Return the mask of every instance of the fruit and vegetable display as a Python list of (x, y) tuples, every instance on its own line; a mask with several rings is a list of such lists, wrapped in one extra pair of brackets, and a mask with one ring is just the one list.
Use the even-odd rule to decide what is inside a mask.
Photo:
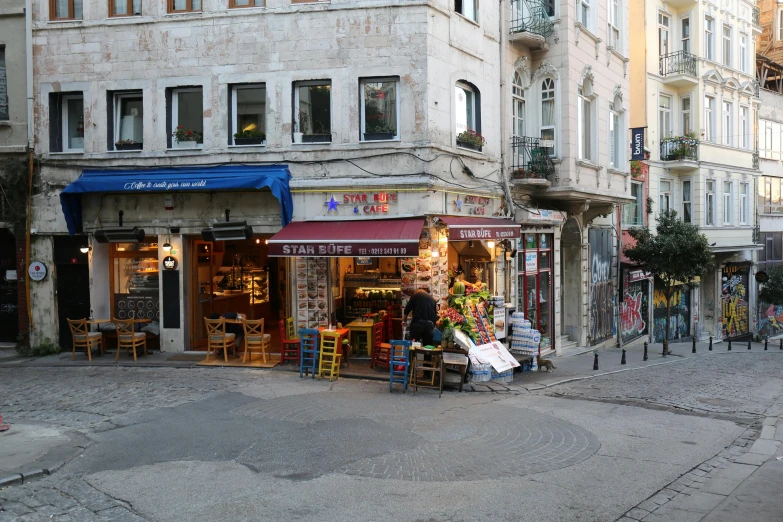
[(493, 307), (486, 302), (490, 297), (485, 284), (479, 282), (474, 284), (460, 280), (456, 280), (450, 292), (449, 306), (440, 310), (437, 326), (443, 332), (445, 337), (450, 338), (452, 330), (460, 330), (467, 334), (478, 345), (485, 344), (496, 340), (494, 334)]

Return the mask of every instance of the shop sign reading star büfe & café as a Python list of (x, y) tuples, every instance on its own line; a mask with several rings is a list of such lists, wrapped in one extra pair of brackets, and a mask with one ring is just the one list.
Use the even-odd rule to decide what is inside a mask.
[(326, 201), (327, 209), (327, 213), (333, 211), (338, 212), (338, 205), (344, 205), (349, 207), (353, 207), (352, 212), (354, 214), (379, 215), (388, 213), (389, 209), (389, 204), (398, 203), (398, 193), (393, 193), (379, 192), (377, 193), (346, 193), (341, 195), (341, 200), (332, 196)]

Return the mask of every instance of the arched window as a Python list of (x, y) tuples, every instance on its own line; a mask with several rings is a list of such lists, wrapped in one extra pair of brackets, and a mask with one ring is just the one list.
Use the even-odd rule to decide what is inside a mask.
[(526, 117), (525, 112), (525, 96), (523, 80), (518, 71), (514, 75), (512, 90), (512, 136), (517, 137), (525, 136), (525, 121)]
[(582, 84), (578, 88), (577, 113), (577, 132), (578, 154), (579, 159), (590, 161), (595, 160), (594, 134), (593, 130), (594, 128), (595, 110), (593, 102), (594, 98), (592, 81), (586, 77)]
[(541, 112), (540, 129), (541, 147), (546, 148), (550, 156), (555, 156), (555, 145), (556, 123), (555, 110), (556, 104), (555, 83), (553, 79), (549, 78), (545, 78), (542, 82), (541, 87)]
[(455, 85), (455, 113), (456, 135), (458, 136), (462, 133), (468, 131), (481, 132), (480, 92), (474, 85), (461, 81)]

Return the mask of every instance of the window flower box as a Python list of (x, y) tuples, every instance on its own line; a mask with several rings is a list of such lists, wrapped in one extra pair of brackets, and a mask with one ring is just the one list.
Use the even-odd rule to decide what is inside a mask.
[(456, 142), (458, 147), (464, 148), (481, 152), (483, 147), (486, 142), (482, 135), (475, 131), (469, 129), (457, 135)]
[(238, 146), (245, 145), (263, 145), (266, 137), (263, 132), (254, 131), (242, 131), (234, 134), (234, 144)]
[(482, 146), (467, 142), (457, 140), (457, 145), (458, 147), (472, 150), (480, 152), (482, 151)]
[(304, 134), (302, 137), (302, 143), (326, 143), (331, 142), (331, 134)]
[(372, 141), (391, 140), (395, 138), (395, 133), (391, 132), (363, 132), (364, 141)]
[(198, 145), (199, 144), (195, 141), (182, 141), (178, 142), (175, 142), (173, 148), (180, 149), (196, 149)]
[(125, 140), (121, 141), (115, 143), (115, 147), (117, 151), (128, 151), (143, 150), (143, 142), (136, 142), (132, 140)]
[(182, 126), (178, 126), (171, 134), (173, 139), (174, 139), (173, 148), (182, 149), (194, 149), (198, 147), (199, 142), (202, 138), (201, 133), (197, 131), (186, 129)]

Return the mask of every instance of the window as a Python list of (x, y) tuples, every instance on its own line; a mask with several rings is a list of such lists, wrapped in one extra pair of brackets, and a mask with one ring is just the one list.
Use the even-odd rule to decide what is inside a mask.
[(680, 20), (681, 30), (681, 50), (686, 53), (691, 53), (690, 38), (690, 19), (687, 17)]
[(551, 17), (555, 16), (555, 0), (544, 0), (544, 4), (547, 15)]
[(741, 105), (740, 110), (740, 127), (739, 125), (740, 137), (739, 135), (740, 141), (739, 146), (746, 149), (749, 148), (749, 108)]
[(110, 302), (110, 315), (119, 319), (136, 319), (160, 320), (159, 292), (160, 284), (158, 268), (159, 264), (158, 249), (158, 237), (147, 235), (144, 243), (111, 243), (109, 253), (111, 287), (114, 293)]
[(80, 19), (82, 18), (82, 0), (50, 0), (50, 19), (55, 20)]
[(168, 13), (180, 12), (201, 11), (201, 0), (167, 0), (168, 4)]
[[(188, 88), (178, 88), (169, 90), (171, 98), (171, 107), (168, 143), (169, 148), (200, 148), (203, 141), (203, 95), (201, 87), (190, 87)], [(175, 139), (170, 133), (181, 130), (188, 137), (179, 140)]]
[(691, 97), (684, 97), (680, 99), (681, 109), (681, 130), (683, 135), (686, 135), (692, 132), (691, 123)]
[(705, 206), (705, 224), (710, 226), (714, 225), (715, 219), (715, 180), (707, 180), (705, 193), (706, 197)]
[(780, 9), (778, 12), (777, 36), (779, 40), (783, 39), (783, 9)]
[(294, 143), (331, 142), (331, 83), (327, 81), (309, 81), (295, 83), (294, 94), (294, 130)]
[(55, 93), (50, 96), (50, 152), (82, 152), (84, 148), (84, 118), (83, 97), (82, 93)]
[(691, 180), (684, 180), (682, 183), (682, 218), (684, 222), (688, 223), (692, 223), (692, 205)]
[(623, 134), (620, 127), (620, 115), (614, 111), (610, 111), (609, 124), (609, 166), (616, 169), (620, 169), (620, 157), (622, 149), (620, 137)]
[(457, 83), (455, 87), (456, 117), (456, 135), (459, 140), (459, 135), (470, 130), (480, 134), (480, 120), (477, 116), (479, 106), (477, 98), (478, 91), (471, 86), (465, 83)]
[(465, 17), (473, 21), (478, 21), (478, 0), (455, 0), (455, 11)]
[(111, 93), (113, 110), (113, 124), (108, 127), (110, 132), (108, 150), (141, 150), (143, 146), (143, 97), (141, 92), (124, 92), (122, 93)]
[(512, 88), (512, 136), (517, 137), (525, 136), (525, 93), (522, 79), (519, 73), (515, 73)]
[(724, 225), (732, 223), (732, 214), (733, 210), (732, 205), (732, 183), (729, 181), (723, 181), (723, 223)]
[(590, 29), (590, 0), (577, 0), (577, 10), (578, 8), (577, 20), (586, 28)]
[[(258, 145), (266, 140), (266, 92), (264, 84), (245, 84), (243, 85), (234, 85), (231, 89), (231, 101), (229, 145)], [(235, 135), (239, 135), (239, 140), (249, 140), (237, 143)]]
[(661, 180), (659, 183), (659, 214), (670, 210), (671, 208), (672, 193), (671, 184), (672, 182), (668, 180)]
[(555, 156), (556, 152), (555, 147), (555, 134), (556, 130), (555, 115), (555, 84), (553, 79), (547, 78), (542, 81), (541, 106), (541, 118), (540, 137), (541, 139), (540, 146), (547, 149), (550, 156)]
[(740, 225), (747, 225), (749, 222), (749, 196), (750, 192), (748, 183), (741, 183), (740, 186)]
[(0, 45), (0, 121), (10, 119), (8, 94), (7, 91), (7, 77), (5, 57), (5, 47)]
[(127, 16), (138, 16), (142, 14), (141, 0), (110, 0), (110, 16), (114, 17)]
[(587, 96), (583, 87), (578, 87), (578, 103), (577, 107), (578, 155), (580, 159), (590, 160), (592, 156), (592, 111), (591, 100)]
[(705, 17), (705, 29), (704, 50), (705, 58), (709, 60), (714, 60), (714, 19), (710, 17)]
[(739, 67), (740, 71), (747, 73), (749, 72), (748, 67), (747, 34), (740, 34), (739, 39)]
[(643, 219), (644, 195), (643, 184), (639, 182), (631, 182), (631, 195), (634, 199), (634, 203), (626, 203), (623, 207), (623, 225), (634, 226), (643, 226)]
[(366, 79), (360, 81), (360, 90), (362, 98), (362, 112), (361, 121), (363, 141), (399, 139), (399, 119), (398, 78), (385, 78), (383, 79)]
[(722, 57), (724, 65), (728, 66), (732, 66), (731, 55), (731, 50), (732, 30), (730, 25), (724, 24), (723, 27), (722, 37), (723, 47)]
[(722, 127), (723, 139), (722, 141), (724, 145), (733, 145), (733, 117), (732, 119), (733, 104), (730, 102), (723, 101), (722, 122)]
[(231, 8), (254, 7), (265, 7), (265, 0), (230, 0), (229, 7)]
[(713, 142), (715, 134), (715, 122), (714, 118), (715, 104), (715, 98), (710, 96), (705, 96), (704, 119), (704, 135), (706, 141)]
[(670, 136), (672, 133), (671, 116), (672, 100), (670, 96), (666, 95), (659, 95), (659, 128), (660, 138), (664, 138)]
[(659, 47), (659, 55), (664, 55), (669, 54), (669, 30), (670, 20), (668, 16), (662, 13), (658, 13), (658, 25)]
[(620, 12), (621, 14), (620, 5), (620, 0), (608, 0), (608, 24), (607, 29), (608, 41), (608, 45), (616, 49), (619, 49), (621, 44), (619, 26), (620, 28)]

